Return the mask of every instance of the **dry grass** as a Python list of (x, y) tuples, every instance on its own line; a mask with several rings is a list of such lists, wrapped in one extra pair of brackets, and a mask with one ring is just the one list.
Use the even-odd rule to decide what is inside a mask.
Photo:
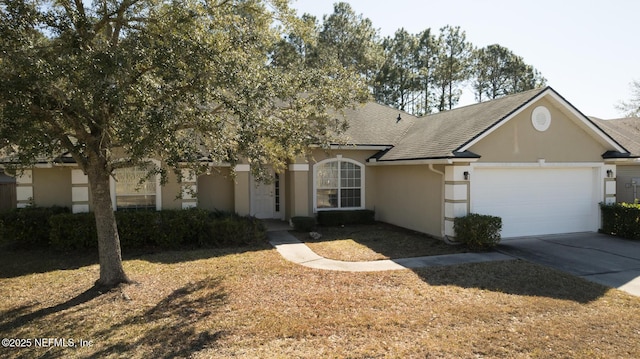
[[(267, 245), (237, 251), (203, 250), (142, 255), (125, 261), (126, 271), (140, 284), (125, 286), (101, 295), (88, 291), (98, 274), (98, 267), (85, 257), (63, 256), (41, 253), (0, 253), (0, 334), (10, 338), (68, 338), (91, 340), (93, 346), (81, 348), (0, 348), (0, 357), (17, 358), (88, 358), (162, 358), (183, 357), (206, 358), (426, 358), (576, 358), (640, 357), (640, 298), (523, 261), (498, 262), (426, 269), (367, 273), (351, 273), (314, 270), (287, 262)], [(82, 266), (69, 265), (79, 259)], [(34, 269), (34, 263), (45, 263)]]
[(354, 225), (342, 227), (320, 227), (317, 231), (323, 235), (320, 240), (312, 240), (307, 233), (290, 232), (296, 237), (307, 244), (314, 252), (326, 258), (347, 261), (364, 261), (438, 255), (467, 252), (463, 246), (450, 246), (439, 240), (420, 233), (383, 223), (377, 223), (372, 225)]

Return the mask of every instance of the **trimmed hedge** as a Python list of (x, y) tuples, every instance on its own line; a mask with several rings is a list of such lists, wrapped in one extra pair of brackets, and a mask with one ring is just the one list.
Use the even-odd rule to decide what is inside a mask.
[(293, 225), (294, 230), (298, 232), (309, 232), (314, 230), (316, 226), (316, 219), (313, 217), (297, 216), (291, 218), (291, 222)]
[(607, 204), (601, 203), (600, 205), (602, 217), (602, 225), (601, 232), (629, 239), (640, 240), (640, 204), (631, 204), (625, 203)]
[(68, 207), (28, 207), (24, 208), (14, 209), (9, 211), (0, 213), (0, 222), (2, 222), (2, 241), (9, 242), (14, 242), (17, 247), (24, 248), (28, 248), (48, 246), (50, 229), (49, 220), (54, 215), (65, 213), (71, 213)]
[(77, 214), (67, 213), (52, 216), (49, 220), (51, 230), (49, 238), (51, 247), (58, 250), (68, 250), (97, 248), (97, 236), (95, 218), (93, 213), (81, 213)]
[[(262, 222), (253, 217), (247, 217), (225, 212), (212, 212), (200, 209), (190, 209), (186, 210), (138, 211), (115, 212), (122, 249), (147, 248), (156, 248), (169, 249), (242, 245), (260, 242), (266, 239), (266, 228)], [(58, 214), (50, 214), (60, 210), (56, 210), (30, 211), (30, 214), (20, 213), (28, 220), (9, 222), (3, 222), (10, 229), (3, 231), (11, 234), (10, 239), (16, 242), (20, 247), (47, 246), (57, 250), (97, 249), (97, 237), (94, 213), (72, 214), (64, 211)], [(24, 223), (42, 222), (46, 217), (46, 232), (38, 225), (37, 243), (33, 241), (33, 232), (26, 231)], [(10, 221), (16, 218), (9, 216)], [(48, 217), (41, 214), (48, 213)]]
[(500, 242), (501, 238), (500, 232), (502, 228), (502, 222), (501, 217), (471, 213), (463, 217), (458, 217), (454, 219), (454, 230), (456, 234), (456, 238), (470, 249), (477, 251), (489, 250), (494, 247)]
[(347, 210), (345, 211), (319, 211), (317, 218), (318, 224), (325, 226), (336, 226), (354, 224), (370, 224), (375, 223), (375, 212), (372, 210)]
[(206, 241), (199, 243), (202, 247), (219, 246), (244, 245), (257, 243), (266, 240), (266, 227), (262, 221), (254, 217), (246, 216), (232, 215), (210, 221), (207, 234)]

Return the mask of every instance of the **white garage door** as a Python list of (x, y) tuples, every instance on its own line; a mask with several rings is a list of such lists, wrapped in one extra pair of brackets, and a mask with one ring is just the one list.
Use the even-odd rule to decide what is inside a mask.
[(518, 168), (502, 169), (476, 168), (471, 179), (471, 212), (500, 216), (503, 222), (502, 237), (512, 237), (534, 235), (591, 231), (597, 231), (599, 225), (598, 214), (598, 171), (594, 168), (556, 168), (550, 169), (536, 168), (526, 169)]

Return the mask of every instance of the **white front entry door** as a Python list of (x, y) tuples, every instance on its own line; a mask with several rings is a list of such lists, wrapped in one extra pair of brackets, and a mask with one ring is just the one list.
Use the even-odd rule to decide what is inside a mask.
[(279, 193), (280, 189), (279, 176), (274, 175), (274, 180), (270, 183), (262, 183), (252, 179), (251, 190), (251, 215), (261, 219), (280, 218), (280, 203), (277, 203), (280, 199)]

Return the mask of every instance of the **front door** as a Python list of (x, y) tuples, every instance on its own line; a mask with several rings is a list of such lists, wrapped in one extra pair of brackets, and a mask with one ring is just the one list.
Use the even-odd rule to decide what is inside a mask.
[(263, 183), (253, 180), (251, 188), (252, 192), (251, 197), (252, 207), (251, 214), (256, 217), (261, 219), (276, 218), (280, 218), (280, 202), (279, 204), (280, 196), (280, 184), (279, 177), (276, 173), (271, 183)]

